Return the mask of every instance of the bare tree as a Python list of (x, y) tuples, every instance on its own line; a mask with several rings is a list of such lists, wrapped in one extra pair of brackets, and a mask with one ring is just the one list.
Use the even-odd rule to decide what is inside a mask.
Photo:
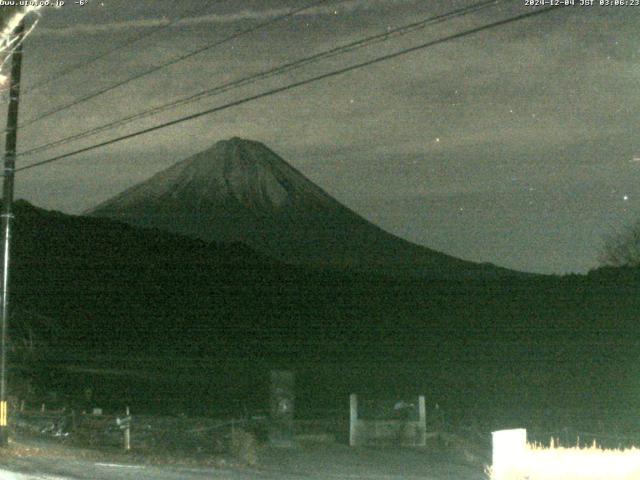
[(616, 231), (606, 239), (602, 248), (599, 258), (601, 265), (606, 266), (618, 267), (627, 266), (640, 266), (640, 220), (632, 225)]

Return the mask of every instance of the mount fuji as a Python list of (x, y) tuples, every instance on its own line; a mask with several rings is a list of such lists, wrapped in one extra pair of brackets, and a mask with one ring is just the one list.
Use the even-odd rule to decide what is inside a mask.
[(517, 273), (491, 265), (469, 262), (411, 243), (382, 230), (333, 198), (274, 152), (261, 143), (235, 137), (217, 143), (212, 147), (172, 166), (88, 211), (86, 215), (110, 218), (141, 227), (155, 228), (211, 242), (226, 243), (241, 242), (260, 252), (286, 263), (321, 268), (441, 277), (486, 275), (495, 276)]

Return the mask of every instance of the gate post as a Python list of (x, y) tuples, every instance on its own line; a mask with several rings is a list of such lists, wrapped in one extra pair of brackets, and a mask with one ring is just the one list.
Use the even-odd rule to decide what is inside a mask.
[(356, 394), (350, 394), (350, 438), (349, 442), (350, 446), (357, 446), (357, 433), (358, 411), (358, 403)]
[(275, 371), (271, 371), (270, 427), (269, 439), (271, 444), (280, 447), (292, 447), (294, 443), (294, 381), (294, 372), (281, 370)]

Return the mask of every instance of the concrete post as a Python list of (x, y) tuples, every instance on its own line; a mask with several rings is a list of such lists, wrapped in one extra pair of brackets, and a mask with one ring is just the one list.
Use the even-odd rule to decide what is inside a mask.
[(426, 404), (424, 395), (420, 395), (418, 398), (418, 402), (419, 420), (417, 431), (416, 446), (426, 446)]
[(270, 414), (270, 425), (269, 438), (271, 445), (282, 447), (293, 447), (295, 442), (294, 424), (295, 376), (293, 371), (279, 370), (270, 371), (271, 385)]
[(527, 447), (526, 442), (526, 429), (513, 429), (492, 432), (493, 453), (492, 458), (492, 480), (507, 480), (511, 478), (510, 474), (523, 466)]
[[(128, 423), (125, 430), (124, 431), (124, 450), (126, 451), (130, 451), (131, 447), (130, 438), (130, 423), (129, 423)], [(128, 420), (128, 422), (130, 422), (130, 410), (128, 406), (126, 408), (126, 416)]]
[(357, 446), (357, 429), (358, 413), (358, 409), (357, 394), (351, 394), (350, 397), (350, 446)]

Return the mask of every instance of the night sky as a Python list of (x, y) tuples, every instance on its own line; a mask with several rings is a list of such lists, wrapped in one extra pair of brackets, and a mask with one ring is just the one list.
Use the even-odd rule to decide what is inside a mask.
[[(168, 166), (233, 135), (261, 141), (350, 208), (399, 237), (466, 259), (491, 262), (514, 269), (551, 273), (584, 272), (596, 266), (604, 238), (637, 220), (640, 203), (640, 139), (637, 133), (640, 102), (640, 7), (573, 7), (560, 9), (429, 48), (49, 165), (18, 173), (16, 194), (42, 207), (77, 214)], [(305, 5), (304, 1), (192, 0), (103, 0), (79, 6), (68, 0), (63, 8), (42, 8), (40, 22), (25, 43), (21, 115), (23, 121), (222, 38)], [(465, 1), (336, 0), (227, 43), (22, 129), (19, 133), (20, 151), (294, 60), (377, 33), (473, 3)], [(403, 49), (484, 24), (534, 10), (522, 0), (513, 0), (279, 76), (166, 112), (64, 147), (17, 159), (20, 166), (344, 66)], [(41, 84), (61, 70), (87, 60), (154, 29), (153, 34), (94, 63), (29, 92), (30, 85)]]

